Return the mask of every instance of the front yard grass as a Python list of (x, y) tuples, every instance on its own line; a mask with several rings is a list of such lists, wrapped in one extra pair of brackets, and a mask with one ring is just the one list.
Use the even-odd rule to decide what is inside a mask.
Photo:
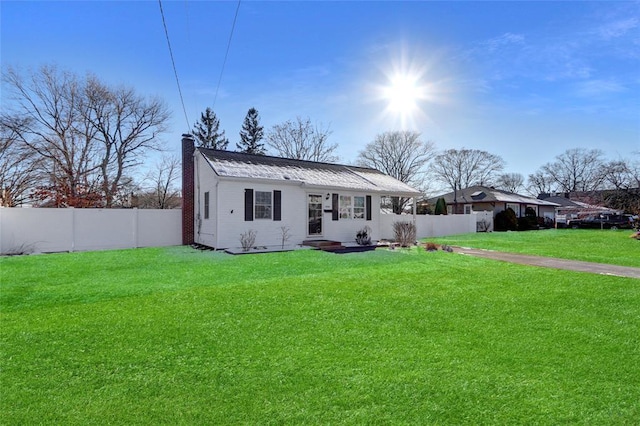
[(519, 253), (584, 261), (636, 267), (640, 267), (640, 242), (629, 237), (634, 231), (628, 230), (549, 229), (537, 231), (477, 233), (435, 238), (428, 238), (424, 241), (432, 241), (437, 243), (515, 253)]
[(441, 252), (431, 253), (417, 249), (340, 255), (311, 251), (235, 256), (176, 247), (0, 258), (0, 408), (2, 424), (523, 424), (636, 424), (640, 422), (640, 288), (638, 280), (524, 266)]

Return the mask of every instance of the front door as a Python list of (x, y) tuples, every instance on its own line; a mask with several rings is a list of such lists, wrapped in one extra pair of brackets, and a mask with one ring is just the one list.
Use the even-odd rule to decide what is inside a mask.
[(317, 236), (322, 235), (322, 195), (314, 194), (308, 194), (308, 236)]

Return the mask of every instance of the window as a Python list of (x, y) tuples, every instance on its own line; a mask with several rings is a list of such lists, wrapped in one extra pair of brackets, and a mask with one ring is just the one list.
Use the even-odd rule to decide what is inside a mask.
[(369, 195), (365, 196), (349, 195), (340, 195), (334, 192), (331, 196), (332, 220), (335, 221), (342, 219), (372, 220), (372, 205), (371, 207), (372, 197)]
[(472, 208), (472, 204), (465, 204), (464, 207), (464, 214), (471, 214), (473, 210)]
[(339, 219), (348, 219), (352, 218), (352, 197), (347, 195), (339, 195)]
[(365, 197), (363, 196), (353, 196), (354, 200), (353, 217), (355, 219), (365, 219)]
[(516, 216), (516, 217), (520, 217), (520, 208), (519, 204), (509, 203), (508, 204), (507, 202), (506, 207), (508, 210), (509, 208), (513, 210)]
[(272, 219), (272, 193), (263, 191), (255, 191), (255, 201), (254, 205), (255, 209), (255, 219)]
[(210, 194), (208, 191), (204, 193), (204, 219), (209, 219), (209, 208), (210, 198)]

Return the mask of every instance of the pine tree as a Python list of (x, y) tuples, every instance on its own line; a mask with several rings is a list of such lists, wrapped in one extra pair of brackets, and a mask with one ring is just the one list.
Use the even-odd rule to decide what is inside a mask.
[(199, 147), (210, 148), (220, 150), (226, 150), (229, 143), (228, 139), (225, 136), (225, 130), (219, 132), (219, 120), (214, 112), (208, 107), (207, 107), (204, 113), (201, 113), (201, 119), (194, 126), (194, 136), (199, 143)]
[(435, 210), (434, 214), (437, 215), (447, 215), (446, 200), (442, 197), (441, 197), (437, 199), (435, 206)]
[(237, 151), (252, 154), (265, 155), (264, 144), (258, 142), (263, 139), (264, 134), (263, 127), (259, 125), (259, 116), (258, 111), (254, 108), (250, 108), (247, 113), (240, 133), (240, 142), (236, 144)]

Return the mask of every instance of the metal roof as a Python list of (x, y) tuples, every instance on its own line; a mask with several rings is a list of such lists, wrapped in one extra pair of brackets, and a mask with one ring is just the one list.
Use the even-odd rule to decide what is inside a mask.
[(344, 165), (291, 159), (201, 148), (195, 150), (200, 152), (218, 176), (226, 178), (279, 181), (283, 183), (295, 182), (305, 186), (327, 189), (342, 189), (401, 196), (418, 196), (421, 192), (406, 184), (375, 169)]

